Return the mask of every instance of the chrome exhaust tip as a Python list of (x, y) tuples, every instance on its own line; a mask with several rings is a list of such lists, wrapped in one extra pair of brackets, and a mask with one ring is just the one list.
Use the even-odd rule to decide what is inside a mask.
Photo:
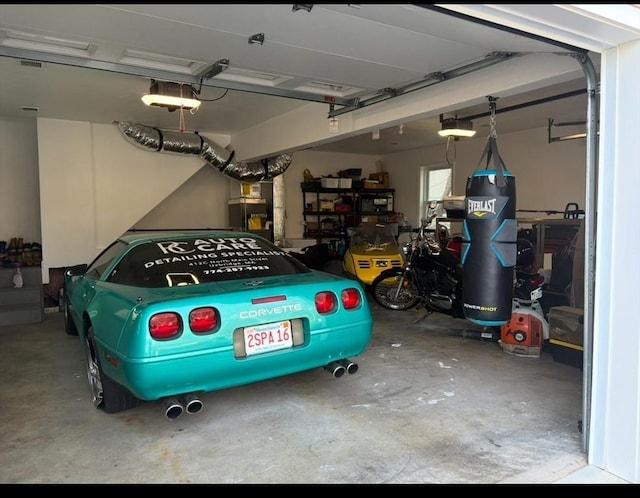
[(354, 362), (349, 359), (344, 359), (336, 361), (345, 368), (347, 373), (351, 374), (355, 374), (358, 370), (358, 365)]
[(170, 420), (174, 420), (181, 416), (184, 412), (184, 408), (182, 404), (174, 397), (170, 397), (163, 400), (163, 405), (165, 410), (165, 414), (166, 418)]
[(185, 409), (188, 414), (195, 414), (201, 411), (203, 407), (203, 402), (194, 394), (187, 394), (182, 400), (183, 406), (184, 404)]
[(342, 365), (337, 362), (332, 362), (325, 366), (324, 365), (324, 369), (330, 372), (334, 378), (340, 378), (346, 372), (346, 368)]

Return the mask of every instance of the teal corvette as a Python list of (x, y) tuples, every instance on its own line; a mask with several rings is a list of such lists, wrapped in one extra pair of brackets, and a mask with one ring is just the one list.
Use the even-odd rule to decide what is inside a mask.
[(364, 353), (371, 339), (373, 323), (370, 309), (362, 287), (353, 280), (308, 268), (287, 252), (265, 239), (250, 233), (215, 230), (128, 232), (102, 251), (92, 263), (67, 268), (64, 275), (64, 313), (66, 334), (79, 336), (85, 346), (87, 374), (95, 406), (110, 414), (130, 409), (142, 401), (162, 401), (167, 419), (175, 419), (183, 413), (198, 413), (203, 407), (199, 394), (257, 382), (316, 368), (324, 368), (337, 377), (357, 371), (358, 366), (351, 358)]

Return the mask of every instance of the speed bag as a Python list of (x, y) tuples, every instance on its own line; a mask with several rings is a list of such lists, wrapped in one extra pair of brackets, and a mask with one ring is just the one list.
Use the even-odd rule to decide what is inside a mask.
[(481, 326), (498, 326), (510, 321), (512, 309), (513, 286), (517, 253), (517, 233), (515, 183), (515, 177), (505, 170), (499, 172), (489, 169), (475, 171), (468, 179), (466, 188), (465, 207), (465, 217), (463, 223), (463, 238), (461, 250), (461, 260), (463, 267), (463, 307), (465, 318)]

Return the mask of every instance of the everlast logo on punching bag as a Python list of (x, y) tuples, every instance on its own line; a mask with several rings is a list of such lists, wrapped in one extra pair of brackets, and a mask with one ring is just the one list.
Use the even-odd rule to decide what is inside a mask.
[[(499, 199), (493, 198), (483, 198), (477, 197), (472, 199), (466, 199), (467, 203), (467, 217), (484, 218), (488, 216), (496, 216), (496, 205)], [(502, 205), (506, 204), (506, 200), (503, 200)]]

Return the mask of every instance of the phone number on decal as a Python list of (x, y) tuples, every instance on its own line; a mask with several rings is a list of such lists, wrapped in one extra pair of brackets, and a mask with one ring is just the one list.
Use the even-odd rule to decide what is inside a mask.
[(203, 271), (204, 274), (211, 274), (230, 273), (247, 271), (269, 270), (270, 266), (261, 266), (255, 265), (257, 266), (228, 267), (213, 269), (208, 269)]

